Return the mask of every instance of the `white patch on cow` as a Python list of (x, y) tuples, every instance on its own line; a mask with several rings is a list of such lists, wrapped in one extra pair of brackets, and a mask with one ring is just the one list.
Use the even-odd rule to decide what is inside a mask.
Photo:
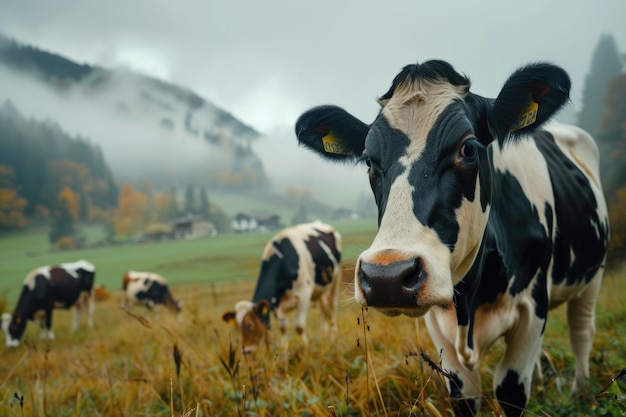
[(475, 191), (475, 197), (473, 201), (463, 199), (460, 207), (456, 209), (455, 214), (459, 227), (458, 237), (451, 256), (450, 266), (452, 271), (452, 279), (454, 286), (463, 278), (471, 266), (475, 259), (481, 244), (484, 232), (488, 219), (490, 210), (490, 206), (483, 212), (480, 199), (480, 179), (478, 175), (476, 182)]
[(78, 269), (82, 269), (89, 272), (95, 272), (95, 266), (91, 263), (85, 260), (80, 260), (75, 262), (69, 263), (61, 263), (60, 266), (62, 268), (69, 274), (74, 278), (78, 278)]
[[(160, 275), (152, 272), (140, 271), (134, 271), (130, 270), (127, 274), (131, 279), (143, 280), (148, 279), (148, 280), (157, 282), (162, 284), (166, 284), (166, 280)], [(145, 289), (149, 288), (149, 284), (144, 285)]]
[(457, 87), (444, 80), (429, 81), (419, 79), (417, 80), (408, 80), (398, 86), (389, 100), (385, 101), (382, 111), (390, 126), (401, 131), (407, 135), (410, 141), (406, 157), (402, 162), (405, 166), (409, 166), (420, 157), (425, 146), (427, 137), (438, 117), (453, 101), (463, 99), (466, 94), (466, 87)]
[(12, 338), (9, 332), (9, 328), (12, 317), (11, 313), (3, 313), (1, 319), (1, 328), (5, 335), (5, 341), (6, 347), (19, 347), (19, 339)]
[(46, 279), (51, 279), (50, 272), (51, 266), (44, 266), (39, 268), (35, 269), (27, 274), (23, 282), (25, 286), (27, 286), (31, 291), (35, 289), (35, 278), (40, 275), (44, 276)]
[(493, 168), (502, 173), (510, 173), (519, 183), (526, 197), (537, 212), (540, 224), (544, 227), (545, 233), (553, 239), (557, 229), (553, 228), (552, 234), (549, 233), (548, 222), (545, 215), (545, 203), (554, 208), (554, 194), (549, 180), (550, 176), (547, 163), (534, 141), (529, 138), (523, 138), (515, 142), (509, 141), (501, 148), (496, 141), (492, 143), (493, 151)]
[[(433, 305), (446, 304), (452, 302), (453, 292), (453, 285), (450, 268), (451, 254), (449, 248), (441, 242), (436, 232), (432, 229), (424, 226), (416, 218), (413, 211), (413, 194), (414, 188), (408, 181), (408, 170), (398, 176), (390, 188), (388, 202), (377, 235), (369, 248), (360, 255), (357, 264), (364, 262), (376, 263), (376, 256), (384, 252), (392, 252), (402, 258), (407, 259), (421, 258), (424, 270), (427, 274), (427, 279), (420, 293), (420, 305)], [(362, 304), (366, 304), (358, 277), (355, 281), (355, 300)]]
[(235, 319), (238, 326), (242, 326), (241, 325), (246, 314), (251, 313), (254, 307), (254, 303), (250, 301), (240, 301), (235, 304)]

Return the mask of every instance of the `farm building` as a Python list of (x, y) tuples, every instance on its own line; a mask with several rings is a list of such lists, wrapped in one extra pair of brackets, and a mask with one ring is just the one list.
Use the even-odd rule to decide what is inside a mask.
[(279, 216), (274, 214), (265, 214), (240, 212), (233, 217), (232, 224), (232, 228), (235, 233), (261, 232), (278, 229), (280, 227), (279, 220)]
[(199, 216), (187, 215), (187, 216), (170, 220), (172, 236), (176, 239), (191, 239), (217, 236), (217, 231), (213, 223)]

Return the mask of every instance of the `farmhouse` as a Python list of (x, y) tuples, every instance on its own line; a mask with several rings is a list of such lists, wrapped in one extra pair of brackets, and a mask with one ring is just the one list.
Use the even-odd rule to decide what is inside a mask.
[(232, 228), (235, 233), (262, 232), (277, 229), (279, 228), (279, 216), (274, 214), (255, 213), (247, 212), (240, 212), (233, 217), (232, 224)]
[(170, 222), (171, 226), (171, 235), (176, 239), (195, 239), (200, 238), (213, 237), (217, 235), (217, 231), (212, 222), (206, 220), (202, 217), (189, 214), (189, 215), (171, 220)]

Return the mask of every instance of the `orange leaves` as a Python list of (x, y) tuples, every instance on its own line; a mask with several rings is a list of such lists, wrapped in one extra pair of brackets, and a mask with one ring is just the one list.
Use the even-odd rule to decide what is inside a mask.
[(5, 165), (0, 165), (0, 228), (6, 227), (15, 228), (19, 228), (26, 225), (26, 219), (23, 212), (27, 205), (27, 200), (20, 196), (13, 183), (14, 174), (12, 169)]
[(115, 231), (117, 235), (131, 238), (134, 233), (141, 231), (143, 227), (149, 219), (146, 215), (149, 210), (149, 199), (144, 193), (134, 190), (130, 184), (126, 183), (122, 188), (119, 195), (118, 206), (115, 212), (113, 220), (115, 227)]
[(57, 198), (59, 202), (62, 206), (64, 204), (66, 208), (68, 213), (73, 221), (77, 221), (79, 214), (79, 198), (77, 194), (73, 192), (71, 188), (66, 186), (58, 193)]

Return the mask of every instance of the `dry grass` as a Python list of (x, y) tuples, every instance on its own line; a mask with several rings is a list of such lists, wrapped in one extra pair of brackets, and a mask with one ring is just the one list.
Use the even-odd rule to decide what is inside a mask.
[[(427, 336), (423, 321), (400, 317), (392, 319), (361, 309), (350, 301), (349, 283), (341, 301), (339, 337), (335, 340), (320, 337), (320, 313), (314, 309), (309, 316), (309, 346), (306, 350), (292, 331), (285, 347), (275, 338), (269, 351), (243, 356), (238, 349), (235, 331), (219, 319), (224, 310), (230, 309), (236, 300), (249, 298), (254, 283), (178, 287), (174, 288), (175, 295), (184, 302), (184, 321), (179, 321), (165, 311), (154, 313), (138, 308), (129, 313), (120, 309), (120, 293), (96, 305), (95, 328), (91, 330), (81, 327), (76, 334), (70, 333), (71, 312), (55, 312), (56, 342), (39, 341), (36, 325), (29, 324), (23, 345), (17, 349), (0, 348), (0, 416), (307, 416), (450, 416), (450, 405), (445, 387), (445, 371), (438, 369), (438, 353)], [(618, 401), (624, 385), (613, 379), (625, 365), (624, 326), (626, 311), (621, 300), (615, 300), (615, 291), (623, 291), (625, 283), (612, 277), (607, 284), (599, 310), (598, 335), (592, 358), (592, 392), (598, 398), (572, 401), (569, 390), (573, 369), (573, 360), (565, 331), (563, 314), (559, 313), (551, 320), (545, 345), (546, 381), (537, 388), (529, 406), (529, 414), (544, 416), (624, 413)], [(498, 415), (489, 384), (503, 346), (497, 345), (483, 367), (484, 400), (482, 410), (487, 415)]]

